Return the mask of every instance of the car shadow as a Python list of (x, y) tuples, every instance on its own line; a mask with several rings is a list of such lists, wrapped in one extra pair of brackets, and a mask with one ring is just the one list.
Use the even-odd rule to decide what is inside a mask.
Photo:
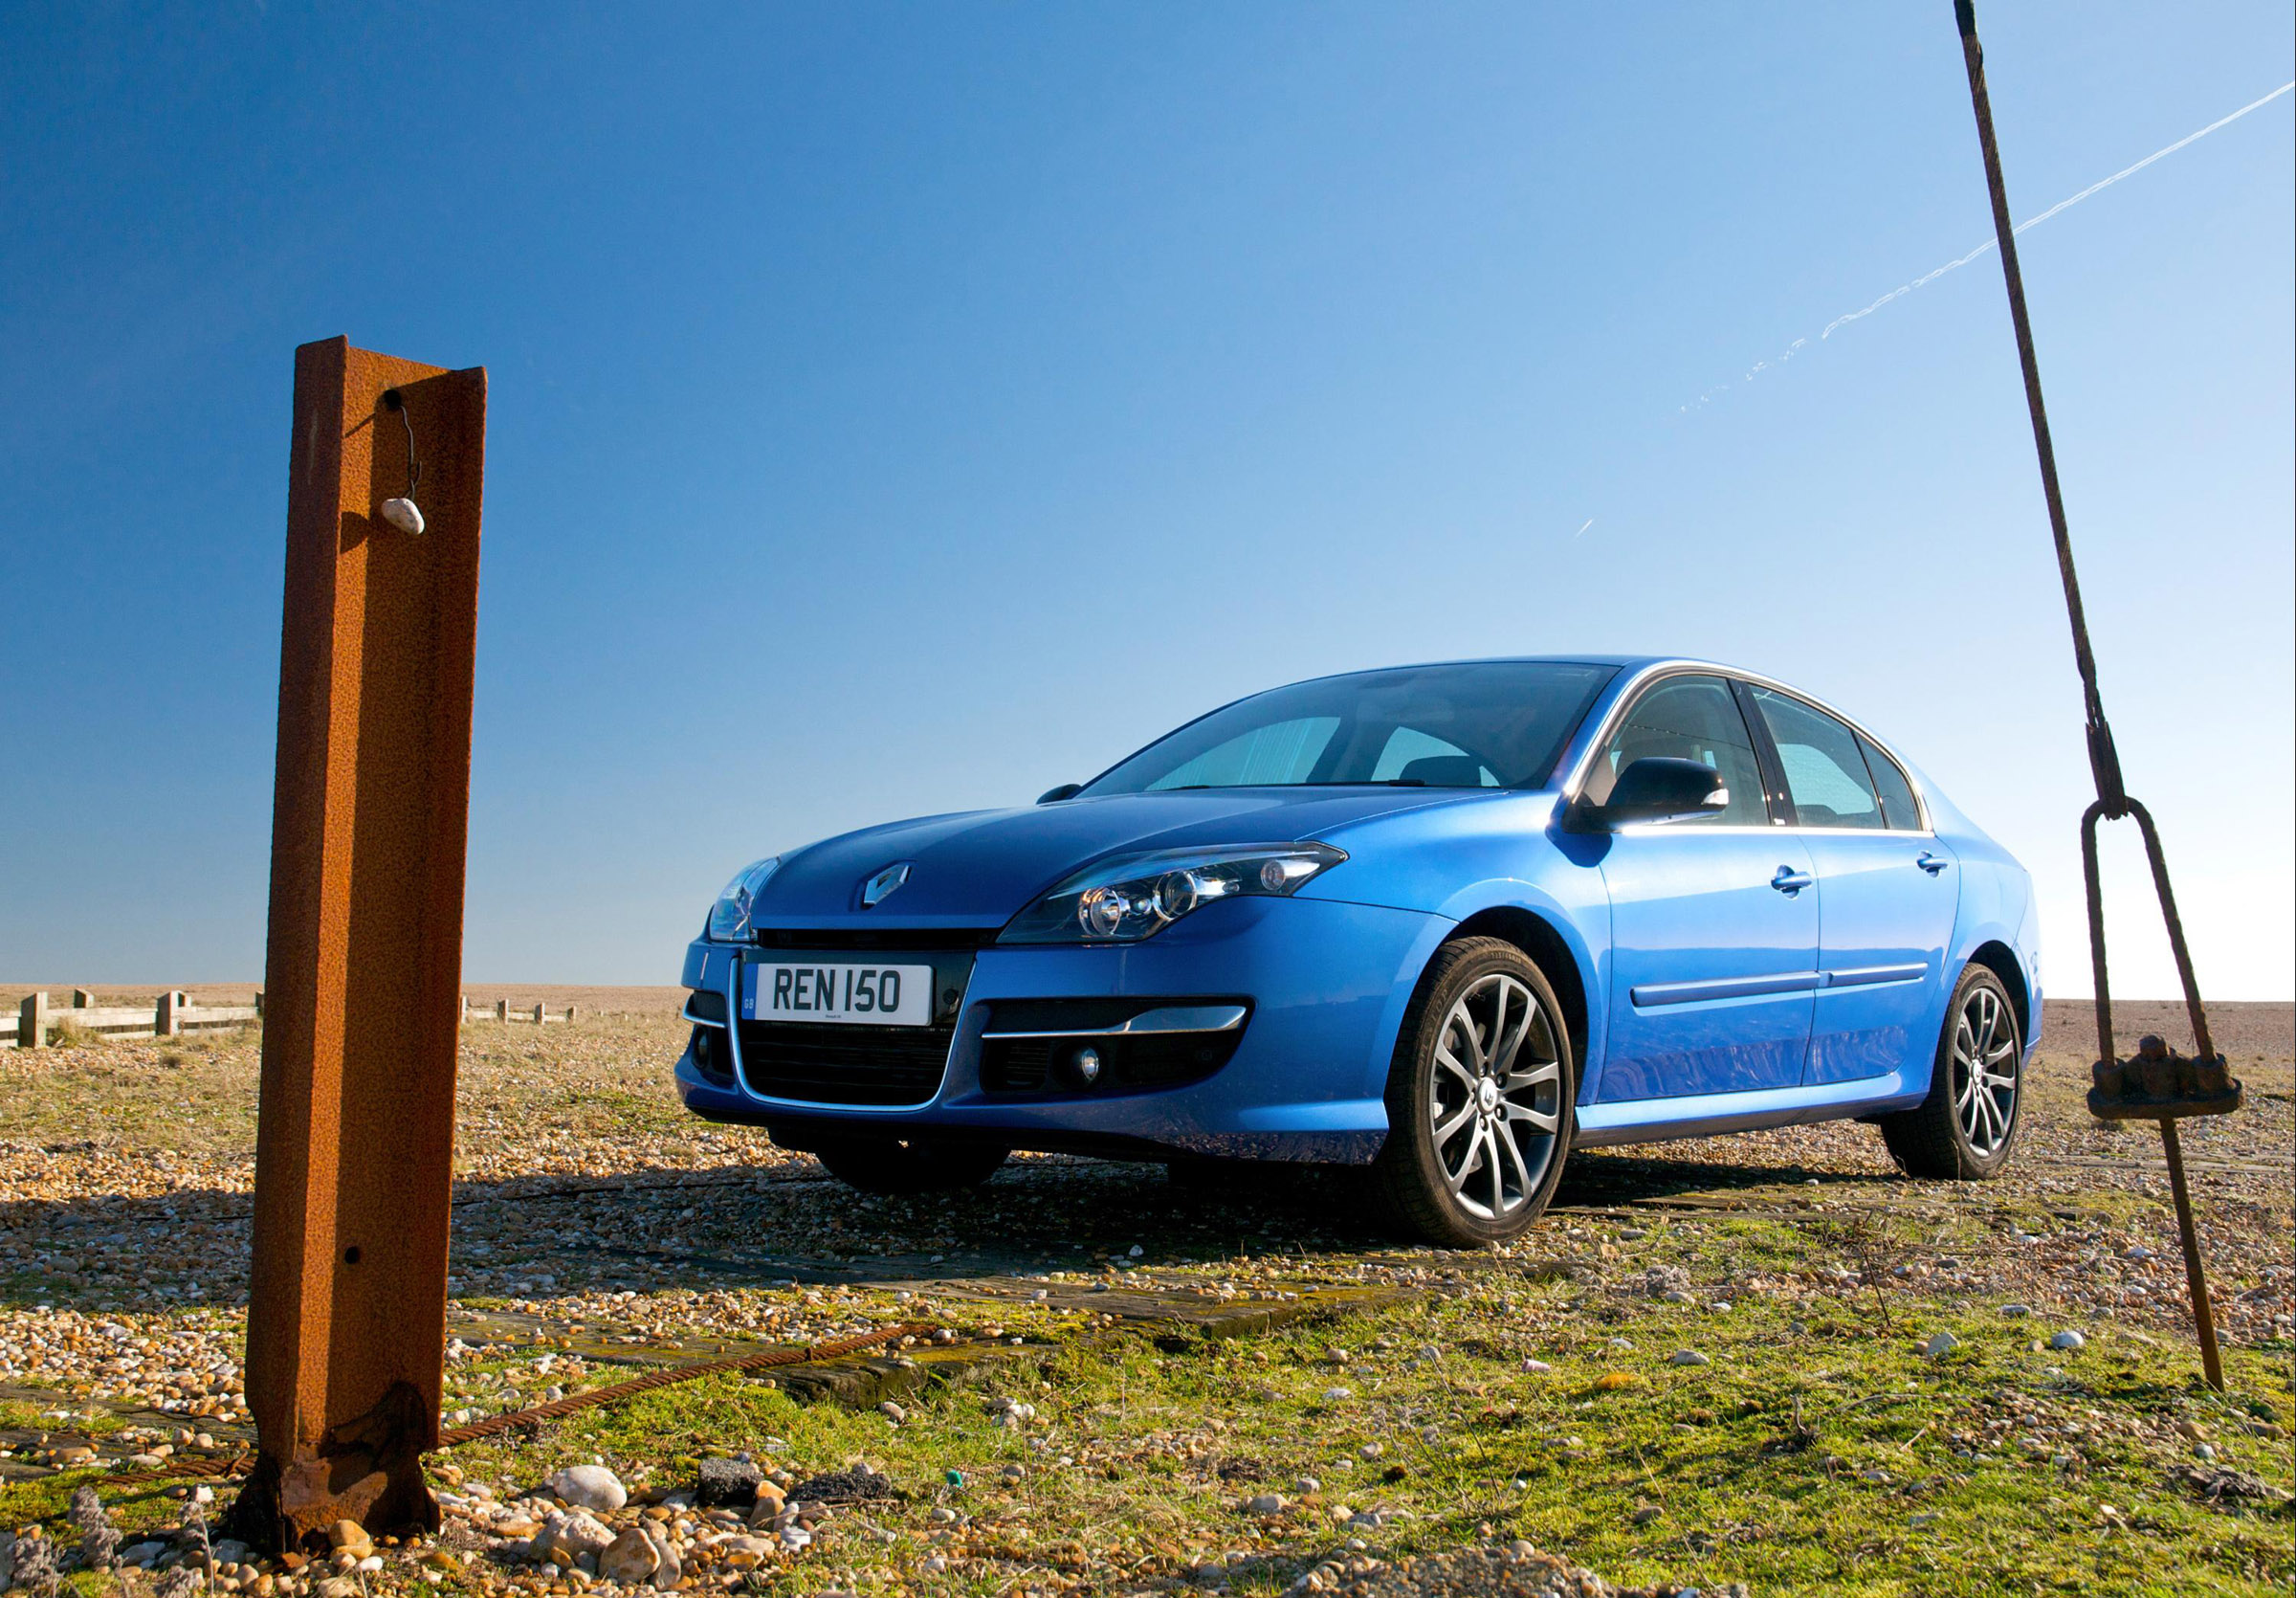
[[(689, 1169), (640, 1166), (576, 1179), (526, 1178), (456, 1184), (451, 1249), (453, 1294), (461, 1301), (544, 1299), (575, 1293), (827, 1282), (905, 1285), (969, 1277), (1271, 1260), (1324, 1261), (1411, 1247), (1381, 1217), (1367, 1170), (1246, 1164), (1181, 1166), (1056, 1156), (1016, 1159), (977, 1190), (912, 1197), (867, 1196), (842, 1185), (810, 1160)], [(247, 1192), (188, 1187), (155, 1196), (104, 1195), (0, 1202), (0, 1306), (98, 1314), (244, 1306), (254, 1202)], [(1701, 1144), (1682, 1143), (1683, 1154), (1586, 1150), (1572, 1158), (1554, 1202), (1562, 1210), (1746, 1207), (1756, 1189), (1795, 1189), (1812, 1181), (1864, 1187), (1892, 1179), (1781, 1162), (1728, 1163), (1695, 1156)], [(1766, 1209), (1792, 1202), (1781, 1190)]]

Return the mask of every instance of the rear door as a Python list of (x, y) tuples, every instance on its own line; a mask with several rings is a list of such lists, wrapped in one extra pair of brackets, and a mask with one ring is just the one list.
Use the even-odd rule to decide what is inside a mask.
[(1810, 1034), (1820, 931), (1820, 905), (1809, 856), (1795, 830), (1773, 825), (1753, 738), (1730, 683), (1716, 675), (1685, 673), (1664, 677), (1643, 690), (1599, 753), (1582, 796), (1601, 804), (1623, 766), (1646, 755), (1696, 759), (1717, 770), (1730, 793), (1729, 805), (1713, 816), (1630, 827), (1607, 835), (1601, 867), (1613, 906), (1608, 1049), (1590, 1102), (1690, 1096), (1794, 1086), (1800, 1080)]
[(1806, 1081), (1815, 1084), (1871, 1078), (1925, 1064), (1936, 1046), (1949, 975), (1943, 968), (1957, 909), (1959, 870), (1949, 850), (1928, 830), (1910, 782), (1891, 757), (1837, 718), (1791, 695), (1750, 684), (1748, 698), (1776, 755), (1799, 839), (1808, 850), (1821, 895), (1820, 968)]

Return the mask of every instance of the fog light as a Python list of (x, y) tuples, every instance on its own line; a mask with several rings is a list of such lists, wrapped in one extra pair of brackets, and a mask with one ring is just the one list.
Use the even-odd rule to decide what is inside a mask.
[(1103, 1062), (1098, 1051), (1091, 1046), (1076, 1050), (1070, 1062), (1071, 1074), (1079, 1085), (1089, 1087), (1094, 1084), (1101, 1074)]

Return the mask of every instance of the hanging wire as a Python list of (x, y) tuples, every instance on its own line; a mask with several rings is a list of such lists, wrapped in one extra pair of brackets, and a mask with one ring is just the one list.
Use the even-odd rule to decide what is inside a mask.
[(408, 475), (407, 498), (412, 499), (421, 479), (422, 465), (417, 456), (410, 418), (401, 390), (395, 388), (385, 390), (381, 398), (386, 409), (399, 415), (405, 430), (408, 450)]

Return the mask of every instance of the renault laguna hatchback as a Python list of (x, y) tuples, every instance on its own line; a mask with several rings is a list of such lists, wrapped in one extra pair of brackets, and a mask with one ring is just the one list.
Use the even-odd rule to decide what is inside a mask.
[(909, 1193), (982, 1183), (1016, 1147), (1174, 1162), (1253, 1160), (1368, 1166), (1394, 1219), (1432, 1241), (1463, 1246), (1513, 1236), (1542, 1212), (1571, 1150), (1848, 1118), (1872, 1121), (1901, 1168), (1919, 1178), (1986, 1179), (2010, 1158), (2042, 1007), (2034, 905), (2027, 873), (1877, 737), (1806, 695), (1752, 673), (1679, 658), (1528, 658), (1413, 666), (1323, 677), (1248, 697), (1188, 723), (1084, 784), (1058, 787), (1032, 806), (932, 816), (850, 832), (746, 866), (717, 899), (682, 967), (692, 1036), (674, 1076), (686, 1106), (711, 1120), (757, 1123), (864, 1190)]

